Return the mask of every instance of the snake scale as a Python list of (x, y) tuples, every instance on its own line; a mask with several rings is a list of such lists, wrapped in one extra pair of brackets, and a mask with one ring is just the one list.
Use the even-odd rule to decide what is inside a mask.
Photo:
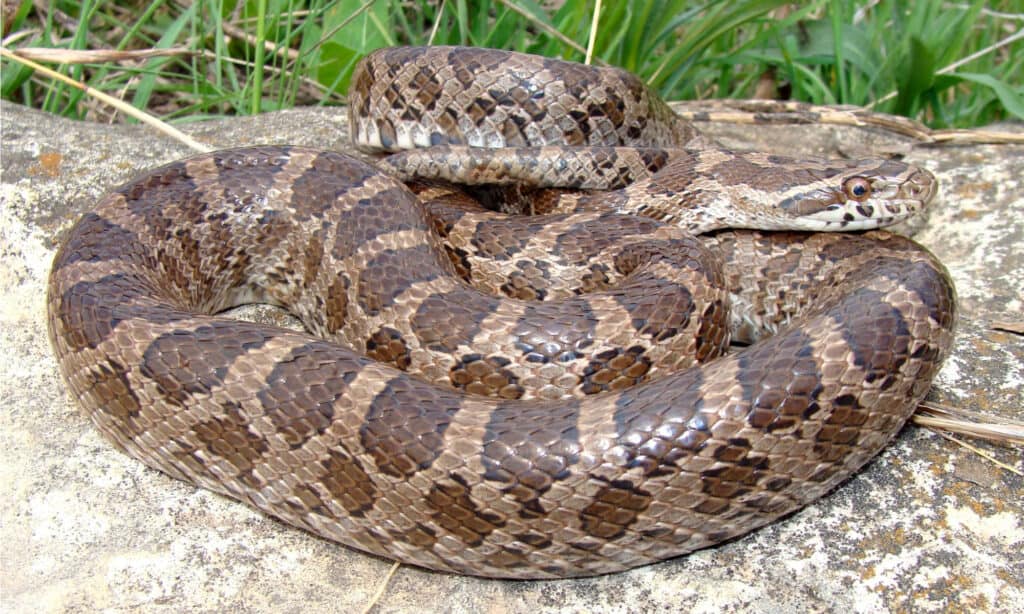
[[(431, 146), (380, 162), (415, 188), (350, 155), (295, 147), (247, 147), (204, 154), (152, 170), (108, 194), (69, 231), (55, 259), (48, 288), (48, 329), (66, 384), (101, 432), (124, 452), (168, 474), (238, 499), (295, 526), (368, 552), (438, 570), (504, 578), (554, 578), (608, 573), (673, 557), (746, 533), (822, 496), (873, 457), (899, 430), (925, 393), (952, 343), (956, 295), (947, 271), (931, 254), (908, 239), (880, 231), (862, 234), (779, 232), (722, 228), (727, 226), (862, 229), (901, 219), (924, 205), (936, 189), (930, 173), (896, 161), (796, 161), (776, 155), (728, 152), (706, 141), (628, 73), (497, 51), (453, 48), (396, 49), (372, 53), (354, 74), (350, 103), (354, 141), (369, 151)], [(441, 180), (504, 183), (514, 175), (557, 189), (543, 216), (511, 216), (481, 209), (465, 192)], [(225, 308), (255, 302), (284, 306), (311, 332), (301, 332), (217, 316)], [(601, 195), (591, 182), (618, 188)]]

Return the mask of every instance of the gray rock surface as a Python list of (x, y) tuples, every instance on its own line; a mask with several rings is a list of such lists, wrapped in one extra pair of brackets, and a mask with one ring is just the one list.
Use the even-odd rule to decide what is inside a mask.
[[(318, 539), (261, 515), (243, 505), (172, 480), (115, 451), (96, 432), (66, 395), (49, 348), (44, 318), (46, 276), (60, 234), (106, 190), (146, 168), (190, 154), (185, 148), (142, 127), (75, 123), (2, 102), (0, 210), (0, 399), (0, 482), (6, 495), (0, 502), (0, 607), (8, 612), (149, 611), (316, 612), (355, 611), (367, 606), (392, 563)], [(487, 581), (400, 567), (384, 590), (375, 611), (721, 611), (784, 612), (829, 611), (1024, 611), (1024, 479), (928, 430), (909, 426), (879, 458), (825, 499), (750, 536), (682, 558), (625, 573), (593, 579), (540, 582)], [(942, 257), (957, 282), (962, 312), (955, 352), (942, 371), (929, 398), (952, 405), (1022, 419), (1024, 410), (1024, 339), (989, 327), (993, 320), (1022, 320), (1024, 293), (1024, 146), (912, 147), (898, 138), (857, 129), (822, 126), (726, 126), (713, 133), (729, 145), (808, 154), (900, 149), (941, 177), (943, 193), (915, 237)], [(343, 115), (336, 109), (306, 109), (187, 126), (189, 133), (214, 146), (284, 142), (344, 150)], [(973, 442), (1017, 469), (1024, 467), (1020, 449)]]

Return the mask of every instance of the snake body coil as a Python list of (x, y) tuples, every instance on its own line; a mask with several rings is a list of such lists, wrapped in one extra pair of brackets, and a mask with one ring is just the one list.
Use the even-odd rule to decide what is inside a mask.
[[(627, 77), (635, 101), (605, 102), (600, 116), (641, 117), (629, 125), (666, 122), (648, 155), (652, 176), (613, 195), (614, 212), (573, 199), (558, 216), (507, 220), (481, 212), (440, 188), (428, 186), (419, 196), (377, 169), (343, 154), (292, 147), (241, 148), (205, 154), (156, 169), (111, 192), (70, 231), (55, 260), (48, 289), (49, 331), (64, 379), (102, 433), (127, 453), (168, 474), (241, 500), (298, 527), (369, 552), (434, 569), (497, 577), (542, 578), (603, 574), (669, 558), (743, 534), (820, 497), (868, 461), (894, 436), (928, 389), (952, 342), (956, 295), (947, 273), (934, 257), (910, 240), (879, 231), (862, 236), (722, 230), (694, 240), (676, 227), (621, 212), (693, 219), (643, 195), (672, 190), (685, 195), (687, 211), (703, 205), (684, 185), (711, 180), (790, 201), (789, 214), (814, 216), (833, 205), (867, 202), (838, 196), (862, 176), (849, 164), (814, 163), (817, 185), (804, 189), (760, 171), (769, 163), (800, 176), (779, 159), (738, 157), (748, 177), (722, 174), (730, 154), (701, 143), (691, 127), (674, 122), (654, 97)], [(545, 99), (509, 76), (509, 62), (542, 63), (564, 91), (608, 88), (614, 76), (582, 67), (487, 50), (392, 50), (371, 55), (355, 77), (354, 113), (364, 112), (360, 89), (395, 110), (415, 98), (465, 129), (467, 111), (476, 125), (505, 106), (488, 101), (524, 98), (529, 116), (554, 113), (529, 106)], [(378, 145), (423, 130), (429, 145), (444, 142), (437, 159), (474, 158), (456, 172), (485, 176), (474, 143), (383, 119), (359, 120), (353, 130), (373, 124)], [(438, 81), (475, 77), (460, 89), (479, 98), (479, 110), (458, 110), (440, 89), (409, 90), (391, 77), (428, 66), (454, 72)], [(222, 309), (255, 301), (284, 306), (320, 336), (218, 317)], [(902, 177), (888, 198), (932, 192), (926, 172), (880, 161), (866, 166)], [(588, 160), (632, 155), (601, 143)], [(730, 336), (755, 343), (725, 354)], [(814, 192), (836, 202), (794, 204)], [(407, 59), (404, 64), (382, 63), (389, 52)], [(519, 123), (507, 112), (499, 134)], [(684, 154), (669, 147), (681, 137), (689, 143)], [(882, 178), (863, 182), (878, 197)], [(477, 277), (489, 293), (466, 284)]]

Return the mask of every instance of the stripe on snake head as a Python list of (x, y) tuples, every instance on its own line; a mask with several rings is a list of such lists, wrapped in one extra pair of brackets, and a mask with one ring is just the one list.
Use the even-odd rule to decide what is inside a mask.
[(818, 179), (818, 175), (804, 168), (792, 168), (783, 173), (778, 172), (778, 168), (763, 162), (765, 156), (755, 153), (748, 153), (729, 156), (703, 171), (723, 185), (730, 186), (746, 186), (754, 182), (765, 191), (774, 192), (784, 192), (794, 187), (806, 185)]

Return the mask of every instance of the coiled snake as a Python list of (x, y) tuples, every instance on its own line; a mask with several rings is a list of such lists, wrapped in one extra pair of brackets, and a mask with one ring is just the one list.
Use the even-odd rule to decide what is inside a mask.
[[(252, 147), (209, 153), (148, 172), (109, 194), (69, 232), (53, 264), (48, 293), (49, 331), (64, 379), (102, 433), (124, 451), (167, 474), (236, 498), (298, 527), (367, 551), (429, 568), (495, 577), (546, 578), (607, 573), (672, 557), (748, 532), (821, 496), (864, 464), (893, 437), (922, 398), (951, 344), (956, 301), (953, 286), (941, 263), (913, 241), (883, 232), (855, 235), (717, 230), (695, 240), (678, 226), (705, 232), (719, 226), (866, 228), (905, 217), (932, 197), (935, 181), (927, 172), (895, 161), (796, 161), (775, 155), (730, 153), (706, 142), (628, 74), (504, 52), (435, 48), (385, 50), (368, 56), (352, 79), (352, 135), (367, 150), (443, 144), (428, 155), (412, 151), (381, 163), (393, 173), (431, 178), (416, 184), (419, 196), (378, 169), (343, 154), (292, 147)], [(478, 208), (438, 178), (503, 183), (512, 175), (586, 190), (553, 195), (547, 216), (507, 218)], [(285, 306), (319, 336), (219, 317), (220, 310), (254, 301)], [(588, 191), (598, 182), (629, 185), (604, 197)], [(731, 337), (750, 346), (726, 352)]]

